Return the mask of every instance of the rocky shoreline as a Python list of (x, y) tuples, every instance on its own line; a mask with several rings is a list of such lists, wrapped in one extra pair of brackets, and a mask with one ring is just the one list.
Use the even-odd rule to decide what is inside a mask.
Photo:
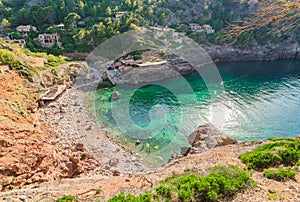
[[(262, 61), (279, 60), (296, 59), (300, 59), (300, 47), (299, 43), (293, 43), (285, 41), (275, 45), (273, 44), (261, 45), (237, 48), (229, 45), (205, 45), (201, 47), (205, 50), (210, 58), (209, 61), (210, 63), (217, 62), (224, 62), (247, 61)], [(148, 83), (158, 82), (167, 79), (180, 76), (185, 75), (192, 73), (196, 69), (192, 65), (178, 57), (174, 55), (165, 55), (164, 59), (168, 61), (168, 64), (156, 66), (141, 67), (137, 68), (133, 68), (129, 71), (122, 73), (122, 78), (119, 83), (133, 84)], [(199, 66), (204, 66), (208, 64), (205, 63)]]
[(208, 45), (202, 46), (207, 52), (211, 58), (215, 62), (222, 62), (245, 61), (262, 61), (275, 60), (296, 59), (300, 59), (300, 44), (296, 42), (293, 43), (291, 42), (284, 41), (277, 44), (258, 45), (246, 47), (241, 47), (239, 48), (228, 45)]
[[(143, 163), (139, 162), (137, 158), (127, 152), (120, 146), (115, 144), (111, 141), (105, 126), (97, 120), (94, 108), (93, 92), (95, 92), (98, 82), (101, 82), (98, 70), (89, 69), (85, 66), (79, 76), (75, 80), (71, 89), (70, 89), (58, 100), (50, 103), (46, 106), (39, 109), (39, 115), (41, 124), (47, 125), (54, 130), (55, 135), (52, 140), (60, 144), (70, 144), (83, 143), (89, 153), (108, 170), (115, 171), (119, 173), (141, 173), (149, 170)], [(63, 113), (60, 112), (62, 109)]]

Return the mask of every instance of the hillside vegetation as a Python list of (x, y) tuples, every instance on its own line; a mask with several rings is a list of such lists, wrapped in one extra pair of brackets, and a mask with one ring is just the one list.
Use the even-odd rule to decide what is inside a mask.
[(44, 53), (35, 53), (28, 50), (22, 48), (18, 45), (10, 44), (6, 43), (0, 39), (0, 66), (3, 65), (8, 65), (11, 69), (18, 70), (22, 73), (22, 75), (31, 77), (35, 75), (35, 73), (38, 73), (39, 71), (58, 66), (62, 64), (66, 63), (66, 58), (61, 56), (55, 56), (50, 54)]
[[(179, 32), (183, 32), (196, 41), (201, 44), (224, 44), (232, 42), (233, 40), (224, 39), (224, 33), (228, 24), (237, 24), (238, 21), (251, 17), (251, 12), (257, 8), (257, 4), (250, 1), (220, 0), (204, 0), (198, 1), (190, 0), (186, 1), (180, 0), (175, 1), (167, 0), (120, 0), (110, 1), (72, 0), (26, 1), (0, 0), (0, 17), (3, 26), (2, 33), (7, 34), (14, 39), (25, 38), (27, 48), (35, 52), (43, 51), (57, 55), (64, 53), (71, 53), (75, 51), (84, 52), (89, 52), (112, 36), (131, 30), (136, 30), (143, 26), (158, 26), (162, 27), (169, 26)], [(299, 28), (289, 33), (283, 33), (276, 35), (269, 33), (269, 27), (265, 26), (251, 32), (243, 34), (236, 41), (236, 45), (241, 46), (260, 44), (264, 45), (269, 42), (273, 43), (277, 43), (283, 40), (291, 40), (295, 42), (299, 41)], [(34, 40), (38, 35), (43, 33), (58, 33), (61, 39), (63, 50), (57, 44), (50, 48), (43, 47), (40, 43)], [(37, 26), (38, 33), (32, 32), (29, 36), (23, 37), (15, 33), (15, 28), (19, 25), (28, 25)], [(200, 25), (209, 24), (216, 32), (212, 34), (208, 34), (204, 32), (195, 32), (189, 29), (188, 23), (197, 23)], [(115, 18), (115, 14), (121, 11), (126, 11), (125, 15), (119, 18)], [(58, 29), (55, 25), (64, 23), (65, 30)]]
[(254, 181), (250, 177), (249, 173), (243, 170), (236, 166), (230, 165), (226, 166), (222, 166), (218, 165), (210, 169), (209, 175), (203, 176), (194, 174), (191, 169), (191, 173), (177, 176), (173, 176), (169, 177), (163, 181), (161, 181), (161, 185), (157, 187), (151, 192), (147, 192), (136, 197), (130, 194), (126, 195), (123, 192), (107, 201), (112, 202), (140, 202), (163, 201), (171, 201), (178, 200), (183, 202), (194, 201), (216, 201), (223, 198), (230, 199), (236, 195), (236, 193), (244, 190), (251, 186), (255, 185)]
[[(203, 176), (196, 175), (194, 169), (186, 169), (184, 175), (172, 176), (160, 182), (160, 185), (155, 188), (151, 191), (136, 196), (129, 194), (120, 193), (120, 194), (111, 198), (108, 202), (127, 202), (132, 201), (136, 202), (149, 201), (171, 201), (175, 200), (182, 201), (217, 201), (221, 199), (225, 199), (225, 201), (231, 200), (237, 193), (255, 185), (255, 181), (250, 178), (250, 173), (236, 166), (228, 165), (222, 166), (218, 165), (210, 169), (209, 175)], [(252, 168), (261, 171), (265, 168), (270, 168), (265, 170), (262, 174), (265, 177), (272, 180), (281, 181), (296, 180), (295, 176), (299, 173), (300, 157), (299, 138), (274, 138), (269, 140), (270, 142), (256, 148), (249, 152), (239, 155), (242, 162), (246, 164), (248, 169)], [(284, 196), (277, 196), (276, 194), (269, 191), (268, 194), (268, 199), (274, 199), (284, 200)], [(277, 168), (280, 166), (285, 166), (285, 168)]]

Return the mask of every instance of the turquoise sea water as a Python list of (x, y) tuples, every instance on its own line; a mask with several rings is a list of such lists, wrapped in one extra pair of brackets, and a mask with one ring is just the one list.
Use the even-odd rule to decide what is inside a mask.
[[(130, 85), (114, 88), (99, 88), (95, 97), (97, 113), (101, 122), (106, 124), (118, 138), (127, 141), (131, 146), (133, 151), (138, 153), (144, 158), (155, 159), (155, 165), (165, 162), (174, 151), (178, 153), (181, 146), (187, 146), (187, 136), (199, 125), (211, 122), (226, 133), (239, 141), (256, 140), (265, 139), (271, 137), (278, 137), (297, 136), (300, 132), (300, 60), (288, 60), (284, 61), (216, 63), (223, 81), (222, 89), (216, 93), (208, 90), (203, 79), (197, 72), (184, 77), (172, 78), (153, 85), (139, 86)], [(114, 90), (121, 92), (121, 98), (116, 101), (110, 101), (109, 97)], [(141, 144), (134, 146), (136, 138), (140, 140)]]

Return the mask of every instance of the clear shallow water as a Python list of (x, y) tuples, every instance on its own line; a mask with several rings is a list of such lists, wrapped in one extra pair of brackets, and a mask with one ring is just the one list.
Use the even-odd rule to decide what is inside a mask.
[[(139, 88), (130, 84), (117, 89), (121, 94), (121, 98), (129, 98), (127, 103), (120, 100), (111, 102), (109, 98), (114, 88), (100, 88), (96, 94), (96, 107), (99, 119), (115, 132), (119, 138), (129, 143), (134, 151), (139, 153), (143, 158), (156, 159), (156, 165), (165, 162), (173, 152), (179, 152), (180, 146), (188, 146), (186, 137), (199, 125), (211, 122), (226, 133), (239, 141), (256, 140), (265, 139), (271, 137), (278, 137), (297, 136), (300, 132), (300, 60), (288, 60), (284, 61), (258, 62), (242, 62), (216, 63), (223, 80), (224, 90), (214, 96), (210, 95), (203, 80), (199, 74), (195, 73), (182, 77), (165, 80), (158, 85), (150, 85)], [(134, 144), (136, 139), (140, 139), (142, 143), (135, 148)], [(128, 117), (121, 115), (128, 110)], [(189, 81), (187, 87), (184, 81)], [(193, 89), (191, 93), (188, 88)]]

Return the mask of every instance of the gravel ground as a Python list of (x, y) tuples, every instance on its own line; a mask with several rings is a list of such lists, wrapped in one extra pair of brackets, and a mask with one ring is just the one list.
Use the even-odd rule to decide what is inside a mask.
[(143, 173), (150, 170), (149, 168), (141, 162), (134, 156), (126, 152), (124, 149), (110, 141), (109, 137), (110, 135), (103, 124), (96, 120), (93, 108), (94, 108), (94, 101), (92, 97), (97, 85), (101, 80), (98, 71), (89, 69), (84, 69), (76, 79), (71, 89), (69, 89), (57, 101), (51, 102), (40, 109), (40, 118), (41, 124), (47, 125), (53, 129), (56, 135), (54, 136), (52, 141), (54, 141), (58, 144), (72, 144), (80, 142), (83, 143), (90, 153), (97, 160), (109, 168), (113, 168), (122, 173)]

